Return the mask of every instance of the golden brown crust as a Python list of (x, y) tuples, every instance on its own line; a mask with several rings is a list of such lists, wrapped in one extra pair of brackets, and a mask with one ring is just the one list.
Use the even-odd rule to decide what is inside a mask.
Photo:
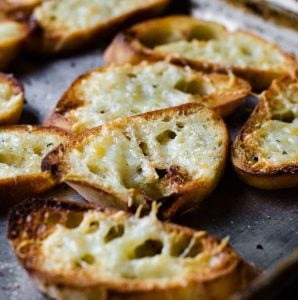
[(2, 0), (0, 3), (0, 12), (2, 12), (5, 16), (18, 19), (30, 16), (34, 8), (40, 4), (41, 4), (42, 0), (20, 0), (16, 1), (6, 0)]
[[(104, 59), (106, 63), (110, 63), (121, 64), (129, 62), (134, 64), (143, 60), (154, 61), (167, 59), (170, 62), (182, 65), (189, 65), (194, 68), (205, 71), (224, 72), (232, 71), (237, 75), (249, 81), (254, 90), (262, 90), (268, 87), (271, 83), (273, 79), (286, 75), (294, 77), (298, 68), (297, 62), (293, 56), (279, 49), (280, 54), (286, 59), (286, 70), (263, 70), (258, 68), (242, 67), (217, 63), (208, 63), (203, 60), (199, 60), (189, 59), (183, 56), (175, 54), (163, 54), (152, 49), (148, 45), (156, 43), (162, 44), (172, 41), (194, 39), (210, 39), (220, 36), (221, 32), (227, 33), (225, 28), (216, 23), (200, 21), (187, 16), (171, 16), (145, 22), (135, 25), (116, 36), (113, 41), (104, 54)], [(253, 34), (242, 31), (237, 31), (253, 37), (260, 43), (267, 45), (270, 43)], [(202, 31), (202, 36), (197, 37), (195, 33), (198, 29)], [(163, 27), (163, 30), (158, 30)]]
[[(131, 120), (140, 118), (148, 120), (158, 120), (162, 118), (167, 118), (172, 115), (187, 115), (204, 110), (205, 114), (216, 120), (223, 131), (222, 141), (223, 143), (222, 150), (223, 148), (222, 158), (212, 181), (207, 183), (202, 180), (194, 180), (181, 184), (177, 184), (176, 192), (167, 197), (163, 197), (161, 200), (162, 205), (159, 211), (161, 219), (168, 219), (179, 213), (187, 211), (196, 207), (201, 200), (205, 198), (213, 191), (221, 177), (225, 167), (228, 150), (229, 138), (227, 129), (222, 119), (214, 114), (211, 110), (205, 108), (197, 104), (186, 104), (175, 107), (146, 113), (136, 116), (118, 119), (103, 126), (108, 130), (119, 127), (120, 130), (129, 124)], [(79, 192), (88, 200), (96, 203), (104, 207), (108, 206), (120, 209), (135, 209), (135, 207), (128, 208), (127, 203), (127, 198), (119, 195), (116, 191), (110, 189), (105, 191), (102, 186), (91, 184), (82, 178), (70, 179), (64, 179), (64, 176), (67, 172), (67, 162), (64, 162), (64, 153), (80, 145), (86, 138), (100, 134), (103, 127), (88, 129), (77, 136), (72, 138), (68, 144), (58, 147), (44, 158), (42, 162), (42, 170), (49, 171), (55, 176), (61, 180), (65, 181)]]
[[(274, 81), (268, 90), (261, 94), (259, 103), (255, 108), (252, 114), (243, 127), (237, 137), (233, 145), (231, 154), (234, 167), (240, 178), (248, 184), (261, 189), (277, 189), (294, 187), (298, 187), (298, 166), (296, 162), (285, 164), (281, 163), (271, 164), (268, 163), (265, 167), (254, 167), (250, 162), (254, 154), (258, 156), (258, 150), (251, 144), (245, 141), (247, 136), (259, 129), (262, 124), (266, 121), (274, 119), (273, 113), (274, 111), (274, 99), (276, 95), (281, 89), (285, 89), (297, 80), (286, 77)], [(282, 99), (276, 101), (284, 101)]]
[(11, 95), (12, 97), (17, 96), (19, 98), (15, 104), (11, 107), (5, 110), (0, 111), (0, 125), (4, 125), (13, 124), (17, 123), (22, 112), (24, 101), (24, 89), (22, 83), (17, 80), (11, 75), (0, 73), (0, 83), (6, 83), (10, 86), (12, 90), (12, 94)]
[[(76, 270), (75, 275), (71, 273), (62, 275), (44, 271), (38, 262), (40, 242), (52, 232), (57, 222), (62, 225), (66, 223), (69, 213), (83, 213), (94, 210), (94, 207), (77, 203), (51, 200), (33, 200), (18, 207), (11, 213), (8, 231), (8, 236), (19, 260), (42, 290), (55, 299), (68, 299), (75, 294), (79, 294), (81, 299), (87, 299), (87, 295), (93, 295), (97, 300), (100, 295), (106, 299), (113, 299), (117, 297), (124, 299), (152, 299), (153, 295), (157, 299), (164, 299), (164, 297), (175, 297), (175, 299), (196, 299), (200, 296), (206, 299), (226, 299), (233, 293), (243, 289), (260, 273), (257, 269), (243, 260), (230, 246), (225, 246), (220, 250), (224, 258), (218, 267), (212, 267), (202, 274), (194, 274), (181, 281), (171, 282), (164, 284), (158, 281), (150, 282), (140, 279), (94, 277), (80, 269)], [(192, 237), (196, 232), (188, 228), (168, 223), (161, 224), (165, 230), (179, 235)], [(211, 252), (220, 245), (220, 240), (202, 233), (200, 238), (201, 248)], [(47, 221), (51, 214), (60, 217), (55, 223)], [(113, 211), (105, 211), (106, 218), (113, 217)], [(129, 214), (124, 217), (129, 219)]]
[(108, 36), (116, 31), (120, 27), (139, 20), (157, 15), (164, 10), (169, 3), (170, 0), (156, 0), (155, 2), (150, 4), (145, 7), (137, 9), (121, 15), (118, 17), (112, 19), (103, 24), (98, 24), (85, 29), (78, 29), (74, 31), (55, 30), (50, 27), (43, 27), (36, 19), (36, 29), (31, 36), (27, 44), (27, 48), (31, 51), (38, 54), (52, 55), (59, 53), (68, 53), (87, 46), (98, 41), (98, 39)]
[[(68, 131), (72, 131), (72, 126), (76, 123), (67, 115), (75, 110), (81, 107), (87, 106), (89, 101), (82, 94), (82, 82), (87, 81), (93, 74), (104, 73), (114, 68), (112, 65), (108, 67), (102, 67), (82, 75), (76, 79), (58, 102), (55, 107), (46, 118), (43, 125), (50, 126), (56, 126)], [(245, 81), (239, 78), (235, 77), (230, 89), (214, 91), (211, 93), (206, 95), (194, 94), (194, 103), (198, 103), (213, 109), (218, 114), (222, 117), (226, 117), (233, 112), (243, 99), (250, 91), (250, 85)], [(207, 74), (203, 74), (198, 71), (196, 79), (199, 86), (201, 83), (201, 77), (210, 78), (215, 88), (224, 82), (228, 84), (232, 77), (222, 74), (215, 73)], [(153, 63), (144, 63), (141, 65), (145, 68), (148, 66), (153, 65)]]
[(19, 28), (19, 33), (18, 35), (11, 38), (5, 39), (7, 40), (0, 41), (0, 70), (2, 70), (6, 68), (15, 58), (21, 50), (22, 49), (22, 45), (28, 36), (32, 28), (28, 22), (19, 22), (7, 19), (1, 20), (0, 18), (0, 26), (5, 24), (6, 23), (15, 23)]
[[(50, 189), (58, 183), (56, 179), (48, 172), (44, 172), (40, 170), (40, 172), (36, 173), (22, 174), (14, 176), (13, 177), (8, 174), (6, 178), (0, 178), (0, 210), (5, 211), (14, 204), (29, 197), (42, 194)], [(29, 132), (33, 133), (37, 132), (41, 132), (45, 134), (49, 133), (50, 134), (58, 135), (64, 140), (67, 136), (66, 132), (58, 128), (50, 127), (46, 127), (26, 125), (16, 125), (14, 126), (7, 126), (1, 127), (1, 132), (5, 131), (10, 132)]]

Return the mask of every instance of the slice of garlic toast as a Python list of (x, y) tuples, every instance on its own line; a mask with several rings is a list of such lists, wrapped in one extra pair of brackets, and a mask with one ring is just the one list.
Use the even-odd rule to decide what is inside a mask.
[(38, 28), (30, 41), (29, 48), (35, 52), (40, 52), (48, 54), (67, 52), (81, 48), (103, 36), (105, 36), (127, 22), (148, 17), (159, 14), (168, 4), (170, 0), (150, 0), (146, 1), (140, 0), (53, 0), (49, 1), (45, 1), (38, 7), (34, 10), (33, 17), (35, 20)]
[(250, 91), (250, 87), (247, 82), (232, 75), (216, 74), (205, 74), (195, 71), (188, 67), (180, 67), (164, 62), (144, 63), (138, 65), (129, 65), (104, 67), (88, 73), (78, 78), (71, 86), (44, 122), (45, 125), (52, 125), (60, 127), (73, 133), (78, 133), (88, 128), (92, 128), (104, 124), (117, 118), (129, 116), (187, 103), (199, 103), (211, 108), (222, 116), (226, 116), (234, 110), (241, 101)]
[(23, 108), (24, 100), (24, 90), (22, 84), (16, 80), (13, 76), (1, 73), (0, 74), (0, 125), (10, 124), (14, 124), (18, 122), (20, 116)]
[(21, 49), (22, 44), (28, 35), (30, 30), (29, 29), (29, 25), (26, 23), (11, 20), (5, 19), (0, 21), (0, 70), (4, 70), (15, 58)]
[(130, 215), (123, 212), (102, 211), (82, 204), (49, 200), (38, 200), (29, 202), (19, 206), (12, 212), (9, 222), (8, 236), (17, 257), (41, 290), (52, 299), (66, 300), (71, 299), (135, 299), (170, 299), (193, 300), (197, 299), (220, 300), (228, 299), (234, 293), (243, 290), (260, 273), (255, 267), (246, 262), (228, 245), (227, 240), (222, 240), (209, 236), (206, 232), (193, 230), (189, 228), (158, 221), (155, 210), (145, 217)]
[(5, 209), (16, 202), (24, 199), (44, 192), (54, 186), (57, 182), (49, 172), (45, 172), (41, 170), (41, 161), (44, 156), (55, 147), (66, 141), (66, 134), (61, 129), (40, 127), (28, 125), (17, 125), (13, 126), (0, 127), (0, 207)]
[(85, 199), (104, 207), (113, 207), (126, 210), (133, 210), (142, 204), (147, 211), (151, 206), (151, 201), (157, 201), (161, 204), (160, 217), (166, 219), (170, 218), (174, 215), (193, 208), (213, 191), (224, 169), (227, 154), (228, 142), (228, 134), (225, 124), (213, 111), (196, 104), (187, 104), (176, 107), (160, 110), (132, 117), (118, 119), (103, 126), (92, 129), (83, 133), (64, 146), (59, 147), (44, 158), (41, 168), (45, 171), (50, 171), (62, 181), (67, 183), (79, 192)]
[(232, 149), (232, 159), (235, 169), (243, 180), (247, 183), (253, 186), (264, 189), (275, 189), (293, 187), (298, 187), (298, 81), (288, 78), (275, 80), (269, 89), (260, 96), (260, 102), (255, 109), (253, 113), (237, 137)]
[(157, 60), (167, 59), (173, 62), (181, 64), (187, 64), (200, 70), (225, 72), (232, 71), (239, 76), (249, 81), (255, 90), (260, 90), (268, 87), (275, 78), (286, 75), (294, 77), (297, 70), (297, 62), (292, 56), (282, 51), (275, 45), (263, 40), (259, 37), (243, 31), (228, 32), (226, 28), (216, 23), (198, 20), (187, 16), (172, 16), (148, 21), (136, 25), (117, 35), (112, 43), (106, 51), (105, 56), (105, 62), (110, 63), (122, 64), (127, 62), (136, 63), (142, 60), (156, 61)]

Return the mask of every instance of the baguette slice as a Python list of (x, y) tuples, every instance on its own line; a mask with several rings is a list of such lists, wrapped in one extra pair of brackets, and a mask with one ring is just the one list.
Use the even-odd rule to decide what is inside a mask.
[(260, 102), (255, 109), (253, 113), (237, 137), (232, 150), (232, 159), (235, 169), (243, 180), (250, 185), (263, 189), (275, 189), (293, 187), (298, 187), (298, 81), (288, 78), (285, 78), (274, 81), (269, 89), (261, 95)]
[(41, 158), (55, 147), (66, 141), (66, 135), (62, 130), (54, 128), (45, 128), (27, 125), (0, 127), (0, 207), (5, 209), (16, 202), (35, 195), (42, 193), (54, 186), (57, 182), (49, 172), (45, 172), (41, 170)]
[(240, 102), (250, 91), (250, 86), (246, 81), (239, 79), (232, 75), (210, 74), (203, 74), (186, 67), (180, 67), (164, 62), (144, 63), (138, 65), (126, 65), (118, 67), (113, 66), (101, 68), (79, 77), (71, 86), (47, 118), (44, 124), (57, 126), (74, 133), (78, 133), (86, 129), (101, 125), (118, 118), (193, 102), (202, 104), (213, 109), (222, 116), (226, 116), (234, 110)]
[(117, 35), (112, 43), (106, 51), (105, 56), (105, 62), (110, 63), (122, 64), (127, 62), (136, 63), (142, 60), (146, 60), (153, 61), (167, 59), (170, 61), (181, 64), (187, 64), (200, 70), (226, 72), (231, 71), (249, 81), (255, 90), (260, 90), (268, 87), (273, 79), (285, 75), (290, 75), (294, 77), (297, 70), (297, 62), (292, 56), (280, 50), (277, 46), (265, 41), (259, 37), (244, 31), (228, 32), (226, 28), (216, 23), (198, 20), (187, 16), (171, 16), (140, 23)]
[(144, 206), (145, 211), (150, 209), (152, 200), (161, 203), (160, 218), (169, 219), (179, 212), (191, 209), (203, 199), (207, 197), (215, 187), (224, 169), (227, 154), (228, 142), (228, 134), (225, 125), (221, 119), (210, 110), (196, 104), (187, 104), (176, 107), (143, 114), (128, 118), (120, 118), (108, 124), (90, 130), (83, 133), (66, 145), (58, 148), (45, 157), (42, 163), (42, 170), (50, 171), (62, 181), (67, 183), (79, 192), (87, 200), (95, 203), (103, 207), (112, 207), (125, 210), (134, 210), (140, 205)]
[(21, 48), (21, 45), (28, 35), (30, 30), (29, 29), (29, 25), (26, 23), (17, 22), (15, 21), (6, 19), (2, 20), (0, 18), (0, 71), (6, 68), (18, 54)]
[(197, 299), (208, 300), (226, 300), (235, 292), (244, 289), (260, 273), (256, 268), (243, 260), (227, 243), (226, 239), (222, 240), (209, 236), (206, 232), (198, 231), (169, 223), (163, 223), (158, 220), (154, 211), (148, 216), (142, 218), (122, 212), (101, 211), (92, 207), (69, 202), (38, 200), (19, 206), (12, 212), (9, 222), (8, 236), (18, 259), (42, 291), (52, 299), (66, 300), (71, 299), (124, 299), (129, 300), (160, 299), (193, 300)]
[(23, 108), (24, 100), (24, 90), (22, 84), (16, 80), (13, 76), (1, 73), (0, 74), (0, 125), (17, 123), (21, 114)]
[(61, 0), (52, 0), (50, 1), (45, 1), (38, 7), (34, 11), (33, 16), (39, 28), (37, 29), (36, 34), (32, 36), (29, 46), (34, 52), (42, 52), (46, 54), (51, 54), (61, 52), (68, 52), (85, 46), (91, 42), (114, 31), (122, 25), (137, 19), (147, 18), (158, 14), (166, 7), (170, 0), (150, 0), (146, 1), (140, 0)]
[(11, 17), (18, 17), (16, 18), (23, 17), (29, 17), (31, 14), (34, 8), (40, 4), (41, 4), (42, 0), (1, 0), (0, 5), (0, 12), (6, 16)]

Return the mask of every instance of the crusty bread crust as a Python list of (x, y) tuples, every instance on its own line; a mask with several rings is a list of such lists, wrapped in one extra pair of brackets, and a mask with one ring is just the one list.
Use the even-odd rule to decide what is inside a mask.
[(42, 0), (17, 0), (19, 1), (12, 0), (14, 1), (8, 0), (2, 0), (0, 3), (0, 12), (4, 14), (5, 16), (20, 19), (18, 18), (29, 17), (35, 7), (41, 4)]
[[(282, 117), (275, 116), (276, 111), (275, 106), (287, 100), (281, 98), (278, 95), (287, 90), (292, 85), (296, 85), (296, 92), (297, 90), (297, 80), (289, 78), (282, 78), (274, 81), (268, 90), (261, 94), (259, 103), (246, 123), (238, 135), (232, 147), (232, 160), (235, 170), (243, 181), (252, 186), (262, 189), (277, 189), (294, 187), (298, 187), (298, 158), (289, 163), (278, 162), (274, 163), (266, 161), (261, 165), (259, 165), (259, 157), (258, 149), (256, 146), (257, 141), (254, 138), (247, 140), (248, 136), (256, 132), (261, 127), (264, 122), (277, 119), (282, 121)], [(294, 97), (289, 100), (295, 102), (297, 102)]]
[(197, 20), (187, 16), (171, 16), (140, 23), (118, 34), (105, 52), (104, 57), (106, 63), (122, 64), (128, 62), (133, 63), (137, 63), (143, 60), (154, 61), (166, 59), (174, 63), (185, 65), (186, 64), (197, 69), (206, 71), (225, 72), (232, 71), (237, 75), (249, 81), (255, 91), (263, 90), (268, 87), (271, 83), (273, 79), (286, 75), (294, 77), (297, 71), (297, 62), (293, 56), (288, 53), (284, 52), (275, 46), (255, 35), (244, 31), (238, 31), (238, 32), (250, 37), (257, 43), (264, 46), (271, 45), (283, 57), (284, 61), (282, 68), (270, 68), (264, 69), (256, 67), (246, 66), (241, 67), (236, 65), (206, 62), (205, 60), (187, 58), (181, 54), (173, 53), (163, 53), (153, 49), (153, 45), (166, 44), (173, 41), (185, 40), (215, 40), (222, 35), (227, 35), (228, 33), (224, 27), (216, 23)]
[[(0, 109), (0, 125), (4, 125), (13, 124), (17, 123), (21, 114), (23, 108), (24, 102), (24, 89), (22, 84), (18, 81), (11, 75), (0, 73), (0, 84), (6, 85), (10, 87), (11, 91), (7, 96), (8, 98), (4, 97), (3, 101), (4, 100), (7, 104), (13, 101), (13, 104), (11, 106), (6, 108)], [(1, 93), (0, 92), (0, 96), (1, 98)]]
[[(51, 176), (50, 172), (45, 172), (40, 170), (40, 172), (28, 172), (16, 175), (7, 174), (7, 177), (0, 178), (0, 209), (3, 211), (10, 207), (14, 204), (29, 197), (33, 196), (38, 195), (47, 191), (57, 184), (57, 180)], [(58, 128), (44, 127), (35, 126), (27, 125), (17, 125), (13, 126), (9, 126), (1, 127), (0, 132), (17, 133), (29, 133), (33, 134), (38, 133), (42, 133), (45, 135), (53, 135), (58, 136), (62, 141), (66, 140), (67, 134), (62, 130)], [(0, 149), (1, 152), (1, 146)]]
[[(103, 67), (87, 73), (75, 80), (59, 101), (56, 106), (43, 122), (47, 126), (57, 126), (73, 133), (77, 133), (86, 129), (102, 125), (101, 121), (100, 111), (105, 111), (105, 114), (112, 114), (113, 108), (109, 111), (107, 102), (100, 103), (99, 99), (96, 103), (96, 111), (98, 111), (98, 123), (94, 122), (91, 126), (86, 127), (79, 117), (79, 122), (74, 120), (72, 116), (76, 111), (80, 111), (83, 108), (92, 107), (92, 103), (90, 99), (85, 96), (88, 91), (88, 82), (93, 82), (96, 75), (112, 74), (114, 69), (116, 74), (118, 69), (123, 69), (132, 79), (123, 78), (127, 80), (126, 87), (130, 84), (133, 86), (135, 79), (131, 74), (137, 74), (152, 67), (151, 78), (155, 76), (158, 83), (162, 75), (152, 73), (161, 67), (165, 69), (173, 67), (184, 74), (185, 85), (189, 83), (194, 86), (196, 84), (198, 91), (193, 91), (196, 87), (193, 87), (191, 91), (181, 91), (184, 100), (178, 99), (175, 103), (176, 106), (179, 100), (181, 105), (188, 102), (191, 96), (192, 102), (201, 104), (212, 109), (221, 116), (225, 117), (232, 113), (242, 100), (250, 91), (250, 86), (247, 82), (232, 75), (219, 74), (215, 73), (209, 74), (205, 74), (192, 70), (187, 67), (181, 67), (166, 63), (144, 63), (134, 66), (127, 65), (118, 67), (113, 66)], [(146, 113), (150, 100), (154, 101), (159, 100), (157, 108), (152, 105), (152, 110), (159, 109), (167, 107), (167, 102), (162, 99), (155, 99), (161, 97), (155, 89), (156, 94), (151, 95), (151, 99), (143, 99), (143, 93), (136, 100), (137, 107), (144, 110), (137, 113)], [(125, 117), (131, 114), (127, 107), (126, 101), (122, 99), (120, 101), (116, 99), (117, 107), (123, 104), (123, 114), (116, 117)], [(107, 84), (112, 84), (113, 89), (117, 89), (117, 82), (107, 80)], [(163, 93), (166, 94), (167, 88), (171, 92), (170, 88), (179, 91), (177, 87), (173, 86), (164, 88)], [(143, 82), (144, 89), (152, 83), (150, 82)], [(103, 84), (102, 79), (98, 79), (98, 84)], [(144, 104), (141, 108), (140, 102), (144, 100)], [(108, 122), (113, 120), (110, 116)], [(181, 81), (177, 81), (174, 85), (179, 83)], [(105, 94), (105, 90), (101, 92)], [(122, 88), (121, 83), (119, 88)], [(83, 125), (78, 126), (78, 123)]]
[(31, 28), (29, 24), (25, 22), (17, 22), (12, 20), (6, 19), (1, 20), (0, 18), (0, 26), (6, 26), (9, 24), (14, 24), (17, 28), (18, 26), (18, 34), (16, 35), (10, 36), (6, 39), (0, 41), (0, 70), (4, 70), (15, 58), (20, 51), (22, 47), (21, 48), (22, 44), (30, 33)]
[[(94, 276), (82, 268), (77, 268), (63, 273), (47, 271), (41, 264), (43, 254), (41, 248), (42, 241), (54, 232), (57, 225), (62, 226), (67, 222), (69, 214), (75, 213), (84, 215), (89, 212), (100, 212), (93, 207), (76, 203), (51, 200), (33, 200), (18, 207), (11, 213), (8, 231), (8, 237), (17, 256), (22, 265), (26, 269), (42, 291), (54, 299), (70, 299), (76, 295), (81, 299), (88, 299), (92, 296), (96, 299), (152, 299), (176, 299), (191, 300), (200, 298), (220, 300), (227, 299), (235, 292), (244, 289), (260, 273), (257, 269), (243, 260), (233, 249), (221, 241), (202, 232), (197, 232), (188, 228), (168, 223), (160, 224), (161, 228), (167, 233), (190, 238), (196, 236), (200, 241), (200, 252), (208, 253), (212, 257), (218, 257), (217, 266), (213, 265), (207, 268), (205, 272), (201, 274), (195, 270), (190, 274), (185, 275), (180, 279), (168, 280), (164, 282), (155, 278), (147, 279), (116, 277)], [(107, 220), (117, 220), (116, 213), (112, 211), (101, 212)], [(130, 218), (137, 218), (121, 212), (121, 218), (122, 222)], [(186, 258), (182, 258), (190, 261), (196, 259), (196, 255)], [(48, 221), (51, 216), (55, 216), (56, 221)], [(116, 252), (122, 249), (115, 249)]]
[[(51, 25), (43, 22), (42, 5), (34, 10), (33, 17), (37, 26), (35, 31), (31, 36), (27, 45), (28, 49), (33, 52), (36, 53), (48, 55), (60, 53), (68, 53), (85, 47), (98, 40), (100, 38), (107, 36), (116, 31), (119, 27), (131, 22), (157, 15), (168, 5), (170, 0), (156, 0), (140, 8), (137, 8), (121, 15), (96, 24), (87, 28), (68, 30), (62, 28), (58, 29)], [(82, 3), (82, 5), (86, 5), (86, 3)], [(69, 12), (71, 15), (73, 12)]]
[[(123, 131), (131, 125), (139, 127), (140, 125), (152, 120), (169, 120), (175, 117), (197, 115), (206, 118), (206, 126), (216, 126), (221, 140), (219, 149), (214, 139), (214, 147), (217, 149), (210, 149), (211, 153), (221, 152), (216, 160), (216, 167), (210, 180), (200, 178), (193, 180), (189, 179), (178, 167), (165, 164), (162, 169), (167, 169), (167, 175), (162, 175), (159, 180), (166, 180), (164, 184), (171, 186), (174, 192), (157, 200), (162, 203), (159, 213), (161, 218), (168, 219), (179, 213), (192, 209), (202, 200), (206, 198), (215, 188), (224, 170), (228, 148), (229, 139), (227, 129), (223, 121), (210, 110), (203, 107), (197, 104), (186, 104), (180, 106), (151, 112), (136, 116), (125, 118), (120, 118), (103, 126), (91, 129), (72, 139), (68, 144), (60, 146), (47, 155), (42, 162), (42, 170), (49, 171), (60, 180), (69, 184), (88, 200), (97, 204), (103, 207), (113, 207), (127, 210), (136, 209), (135, 203), (131, 203), (127, 197), (111, 188), (104, 187), (98, 182), (91, 182), (81, 174), (68, 175), (70, 167), (66, 157), (73, 149), (79, 148), (86, 143), (93, 137), (100, 136), (101, 132), (117, 130)], [(129, 189), (136, 199), (142, 198), (143, 205), (146, 207), (150, 201), (147, 200), (148, 195), (138, 187)]]

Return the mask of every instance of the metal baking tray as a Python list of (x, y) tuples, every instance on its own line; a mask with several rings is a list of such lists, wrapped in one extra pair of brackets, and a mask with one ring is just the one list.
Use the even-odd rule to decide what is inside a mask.
[[(257, 190), (242, 183), (235, 175), (229, 163), (221, 182), (213, 194), (201, 204), (199, 208), (174, 220), (175, 222), (195, 228), (206, 230), (210, 233), (223, 238), (229, 235), (231, 244), (241, 255), (261, 269), (271, 268), (277, 262), (291, 253), (298, 245), (298, 189), (271, 191)], [(70, 56), (44, 60), (24, 55), (14, 65), (10, 71), (24, 83), (26, 94), (26, 104), (21, 119), (21, 123), (33, 124), (42, 122), (45, 117), (71, 83), (76, 77), (89, 70), (103, 65), (102, 52), (111, 40), (103, 40), (95, 48)], [(250, 30), (279, 45), (284, 49), (298, 55), (298, 45), (297, 32), (266, 21), (257, 16), (245, 14), (243, 10), (238, 10), (219, 0), (205, 0), (187, 1), (176, 0), (166, 13), (188, 13), (199, 18), (213, 20), (224, 24), (232, 30), (238, 28)], [(0, 216), (0, 299), (17, 300), (36, 300), (45, 298), (35, 290), (26, 273), (18, 264), (6, 238), (7, 216)], [(249, 115), (258, 100), (250, 95), (227, 121), (233, 139)], [(58, 191), (65, 198), (72, 197), (73, 192), (63, 187)], [(297, 262), (297, 252), (294, 260)]]

